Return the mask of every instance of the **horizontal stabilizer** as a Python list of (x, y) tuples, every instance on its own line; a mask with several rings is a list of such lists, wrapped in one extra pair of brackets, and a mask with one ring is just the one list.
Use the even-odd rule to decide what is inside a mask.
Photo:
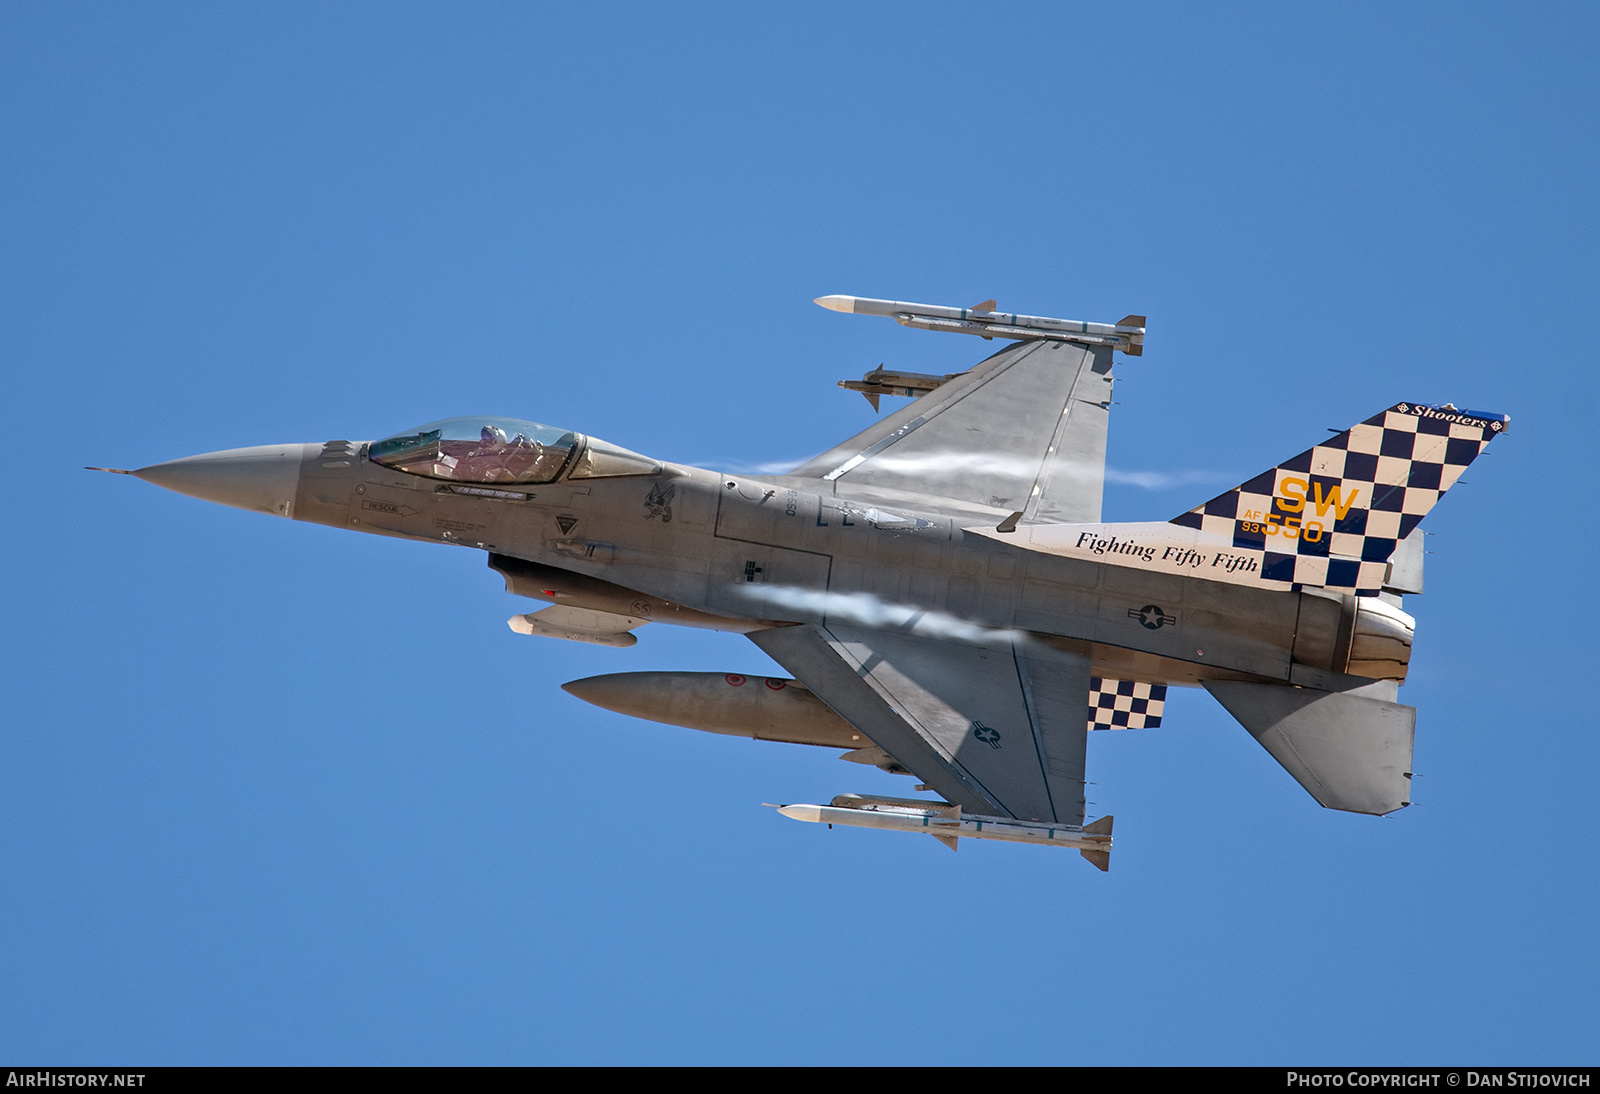
[(1398, 685), (1386, 681), (1339, 693), (1273, 684), (1207, 681), (1204, 686), (1320, 804), (1329, 808), (1381, 816), (1410, 804), (1409, 793), (1416, 708), (1393, 702)]

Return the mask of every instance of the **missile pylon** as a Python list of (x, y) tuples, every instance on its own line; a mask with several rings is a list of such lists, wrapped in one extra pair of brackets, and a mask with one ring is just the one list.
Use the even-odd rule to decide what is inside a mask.
[(963, 813), (960, 806), (940, 802), (851, 794), (836, 796), (829, 805), (791, 804), (778, 806), (778, 811), (786, 817), (807, 822), (929, 834), (955, 851), (961, 838), (995, 840), (1075, 849), (1102, 871), (1109, 870), (1113, 817), (1105, 816), (1084, 827)]

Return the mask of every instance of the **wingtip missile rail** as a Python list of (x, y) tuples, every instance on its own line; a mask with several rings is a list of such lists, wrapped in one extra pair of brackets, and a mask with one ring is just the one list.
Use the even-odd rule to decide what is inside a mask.
[(996, 840), (1076, 849), (1101, 871), (1109, 870), (1113, 817), (1105, 816), (1085, 826), (1078, 826), (963, 813), (961, 807), (943, 802), (852, 794), (835, 796), (829, 805), (791, 804), (778, 806), (779, 813), (793, 820), (930, 834), (955, 851), (961, 838)]
[(975, 335), (987, 339), (1050, 340), (1092, 345), (1106, 345), (1132, 356), (1142, 356), (1146, 318), (1139, 315), (1128, 315), (1114, 324), (1099, 323), (1006, 313), (994, 310), (996, 302), (990, 299), (970, 309), (839, 295), (815, 298), (814, 303), (830, 310), (851, 314), (879, 315), (889, 317), (904, 326), (920, 329)]

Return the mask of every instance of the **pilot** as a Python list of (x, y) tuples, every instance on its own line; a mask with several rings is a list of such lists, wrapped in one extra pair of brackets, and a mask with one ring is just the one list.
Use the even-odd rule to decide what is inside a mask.
[(466, 450), (463, 454), (462, 464), (455, 469), (450, 477), (463, 481), (488, 482), (506, 481), (508, 476), (501, 466), (506, 448), (506, 433), (495, 425), (482, 425), (478, 442), (462, 442)]

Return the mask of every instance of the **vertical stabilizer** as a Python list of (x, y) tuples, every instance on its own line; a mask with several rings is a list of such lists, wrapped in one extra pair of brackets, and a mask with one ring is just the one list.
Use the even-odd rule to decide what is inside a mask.
[(1373, 596), (1387, 583), (1390, 561), (1400, 545), (1494, 437), (1507, 428), (1507, 416), (1403, 402), (1376, 415), (1177, 518), (1170, 523), (1229, 538), (1235, 548), (1265, 551), (1261, 575), (1264, 580), (1293, 582), (1294, 586), (1346, 589)]

